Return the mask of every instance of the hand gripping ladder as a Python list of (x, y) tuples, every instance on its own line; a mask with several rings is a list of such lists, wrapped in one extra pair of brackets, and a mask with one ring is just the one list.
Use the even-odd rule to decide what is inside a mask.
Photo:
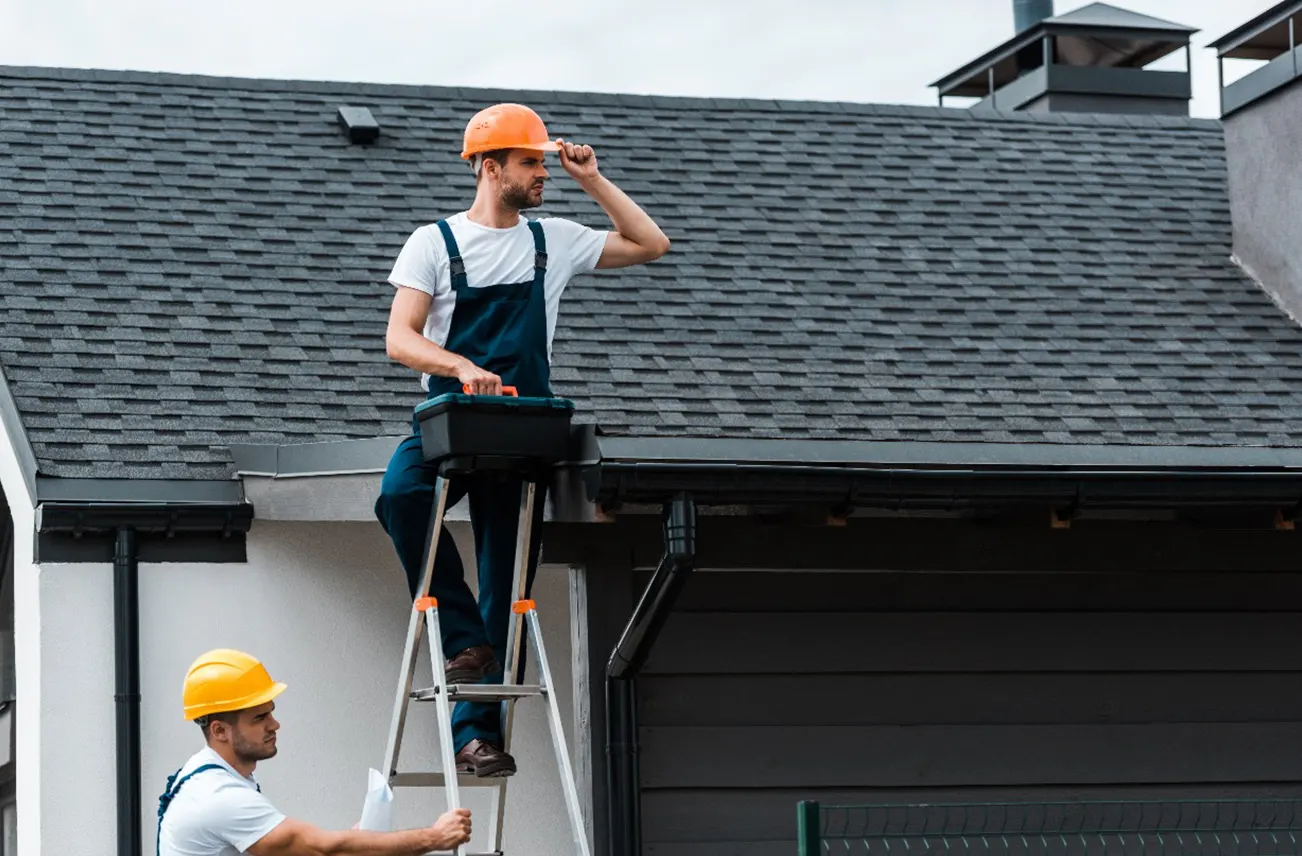
[[(540, 696), (547, 705), (549, 726), (577, 854), (590, 855), (555, 686), (552, 678), (535, 602), (525, 598), (530, 544), (538, 474), (537, 467), (521, 471), (524, 481), (515, 552), (515, 595), (509, 627), (502, 684), (448, 684), (446, 678), (437, 600), (429, 595), (438, 541), (444, 527), (449, 471), (459, 465), (466, 472), (465, 458), (442, 464), (435, 488), (420, 587), (411, 612), (383, 768), (392, 787), (444, 787), (449, 811), (461, 807), (460, 788), (492, 788), (493, 819), (489, 829), (489, 847), (482, 856), (501, 856), (508, 777), (481, 778), (455, 774), (451, 724), (452, 708), (458, 701), (503, 703), (502, 733), (505, 751), (510, 752), (515, 701)], [(442, 772), (399, 772), (398, 762), (408, 709), (413, 701), (436, 704)], [(434, 686), (413, 691), (414, 672), (423, 629), (428, 637)], [(537, 658), (538, 685), (524, 685), (520, 656), (523, 634), (527, 631)], [(503, 467), (501, 459), (493, 463), (490, 456), (479, 456), (488, 466)], [(455, 856), (473, 856), (460, 847), (454, 851)], [(504, 465), (514, 470), (521, 462)], [(431, 457), (427, 441), (426, 455)]]

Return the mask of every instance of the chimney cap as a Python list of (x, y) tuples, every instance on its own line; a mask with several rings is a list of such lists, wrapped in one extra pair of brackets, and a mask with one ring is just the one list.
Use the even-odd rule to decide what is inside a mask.
[(337, 118), (340, 126), (344, 130), (350, 141), (356, 143), (371, 143), (379, 136), (379, 125), (369, 109), (365, 107), (346, 106), (339, 106)]
[(1048, 37), (1084, 38), (1108, 51), (1107, 61), (1097, 64), (1118, 67), (1142, 67), (1188, 45), (1191, 36), (1199, 30), (1184, 25), (1118, 8), (1105, 3), (1094, 3), (1073, 11), (1045, 19), (974, 61), (932, 83), (940, 92), (941, 97), (954, 96), (982, 97), (990, 91), (989, 71), (994, 70), (994, 87), (999, 88), (1017, 79), (1020, 73), (1015, 57), (1022, 51)]
[(1045, 22), (1068, 27), (1095, 27), (1118, 28), (1139, 32), (1175, 34), (1182, 33), (1191, 36), (1199, 29), (1162, 19), (1145, 15), (1100, 2), (1096, 2), (1073, 11), (1047, 19)]
[[(1215, 48), (1220, 57), (1270, 60), (1290, 50), (1289, 34), (1289, 21), (1302, 14), (1302, 0), (1286, 0), (1208, 44), (1208, 48)], [(1295, 26), (1302, 25), (1302, 21), (1297, 21)]]

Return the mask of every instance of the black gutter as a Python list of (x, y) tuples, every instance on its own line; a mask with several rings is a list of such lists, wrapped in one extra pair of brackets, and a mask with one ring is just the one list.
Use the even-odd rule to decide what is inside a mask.
[(71, 501), (43, 501), (37, 507), (37, 530), (42, 533), (67, 532), (78, 536), (97, 533), (118, 532), (122, 526), (129, 527), (138, 533), (153, 534), (169, 537), (182, 533), (210, 533), (229, 538), (249, 531), (254, 513), (253, 506), (246, 502), (201, 503), (165, 502), (139, 503), (106, 503)]
[(1302, 469), (1183, 467), (1112, 468), (1019, 466), (955, 467), (787, 464), (783, 463), (605, 460), (588, 472), (588, 497), (611, 510), (623, 503), (660, 503), (679, 491), (690, 491), (697, 503), (748, 505), (758, 500), (778, 505), (831, 503), (862, 508), (947, 510), (1071, 505), (1080, 509), (1162, 509), (1296, 505), (1302, 497)]
[(114, 561), (115, 703), (116, 726), (117, 818), (118, 856), (142, 856), (141, 794), (141, 761), (138, 564), (136, 531), (128, 526), (117, 528)]
[(665, 552), (610, 657), (606, 675), (606, 708), (608, 823), (610, 856), (641, 856), (640, 799), (636, 679), (694, 566), (695, 551), (696, 508), (692, 497), (680, 492), (663, 509)]
[(232, 479), (164, 479), (150, 478), (128, 479), (124, 478), (110, 479), (54, 477), (38, 475), (36, 479), (36, 500), (37, 504), (52, 503), (79, 503), (104, 507), (123, 507), (129, 505), (159, 505), (180, 506), (236, 504), (244, 501), (244, 487), (239, 481)]

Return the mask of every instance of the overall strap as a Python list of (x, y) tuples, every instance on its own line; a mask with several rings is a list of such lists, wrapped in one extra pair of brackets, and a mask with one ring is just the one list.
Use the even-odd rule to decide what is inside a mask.
[(451, 287), (454, 292), (467, 287), (467, 281), (464, 262), (460, 255), (458, 246), (450, 226), (446, 220), (439, 220), (437, 224), (443, 237), (450, 263)]
[(535, 220), (529, 220), (528, 225), (533, 235), (535, 250), (534, 273), (534, 286), (541, 287), (544, 281), (547, 258), (545, 234), (541, 223)]
[(180, 769), (168, 777), (163, 794), (159, 797), (158, 818), (158, 827), (156, 833), (156, 853), (159, 852), (161, 837), (161, 824), (164, 816), (171, 803), (183, 785), (191, 778), (199, 773), (209, 770), (220, 769), (226, 769), (222, 766), (217, 764), (203, 764), (177, 781), (177, 777), (180, 773)]

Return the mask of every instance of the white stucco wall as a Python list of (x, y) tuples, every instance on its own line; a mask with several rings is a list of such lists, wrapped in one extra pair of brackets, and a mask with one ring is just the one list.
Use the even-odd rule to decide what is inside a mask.
[[(274, 677), (290, 685), (276, 704), (282, 726), (279, 755), (257, 769), (264, 791), (285, 813), (328, 828), (346, 828), (358, 820), (369, 767), (381, 767), (410, 604), (391, 544), (375, 523), (255, 522), (248, 541), (248, 565), (141, 565), (142, 722), (145, 852), (152, 855), (157, 797), (166, 779), (202, 742), (197, 727), (181, 719), (180, 690), (185, 668), (201, 651), (222, 645), (244, 649), (261, 657)], [(42, 624), (40, 669), (44, 691), (41, 719), (42, 854), (110, 853), (114, 846), (114, 735), (111, 565), (42, 565), (38, 585), (43, 615), (60, 617)], [(521, 772), (510, 783), (504, 848), (537, 856), (572, 856), (567, 819), (541, 700), (517, 704), (514, 752)], [(543, 565), (535, 589), (573, 756), (568, 569)], [(400, 769), (437, 769), (434, 707), (415, 704), (407, 729)], [(444, 808), (442, 790), (397, 788), (397, 823), (404, 827), (431, 822)], [(471, 850), (486, 850), (487, 791), (467, 791), (467, 801), (479, 822)], [(452, 524), (469, 569), (472, 549), (467, 525)], [(417, 671), (417, 685), (429, 685), (427, 654)]]

